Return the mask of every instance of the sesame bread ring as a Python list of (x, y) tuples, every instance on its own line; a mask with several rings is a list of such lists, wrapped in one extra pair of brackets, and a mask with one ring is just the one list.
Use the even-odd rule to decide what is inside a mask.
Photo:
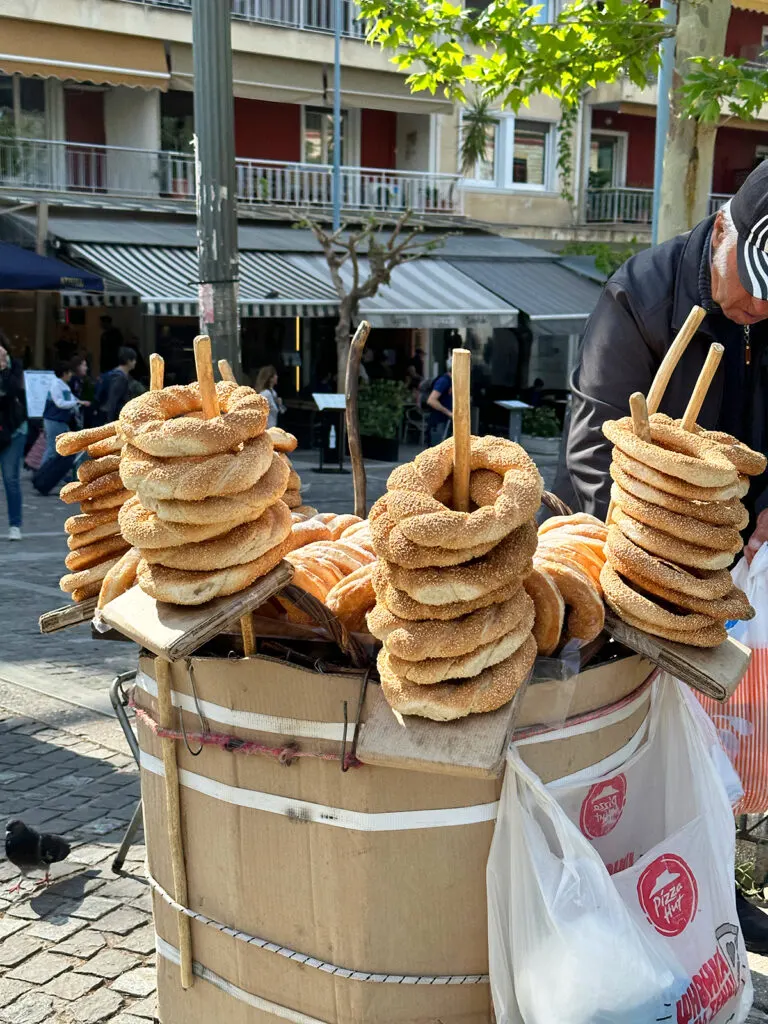
[(141, 549), (169, 548), (198, 543), (226, 534), (251, 518), (244, 512), (245, 518), (239, 518), (229, 521), (215, 521), (204, 524), (177, 523), (159, 519), (156, 513), (144, 507), (137, 496), (131, 496), (119, 510), (119, 525), (124, 538), (132, 545)]
[(567, 516), (553, 516), (546, 520), (539, 528), (539, 535), (543, 536), (547, 533), (565, 528), (572, 530), (576, 528), (581, 535), (588, 536), (604, 537), (607, 528), (603, 522), (590, 514), (582, 513), (575, 513)]
[(540, 557), (553, 561), (561, 561), (567, 564), (574, 564), (589, 576), (599, 588), (599, 578), (605, 559), (602, 548), (598, 552), (574, 539), (569, 540), (555, 536), (549, 534), (549, 539), (540, 540), (534, 562)]
[(327, 525), (330, 531), (333, 540), (339, 539), (344, 532), (351, 526), (365, 522), (358, 516), (351, 514), (318, 513), (316, 517)]
[(380, 564), (384, 577), (396, 588), (403, 591), (419, 602), (430, 605), (443, 605), (475, 600), (530, 572), (531, 559), (536, 548), (537, 536), (535, 524), (529, 522), (521, 526), (500, 543), (487, 555), (472, 562), (450, 567), (417, 569), (406, 569), (382, 559)]
[(118, 509), (129, 498), (133, 496), (133, 492), (126, 489), (120, 490), (101, 495), (87, 501), (81, 501), (81, 511), (85, 513), (92, 513), (109, 509)]
[(617, 573), (610, 563), (606, 563), (601, 574), (601, 581), (606, 601), (613, 610), (621, 617), (625, 611), (635, 619), (661, 626), (666, 629), (680, 633), (695, 632), (708, 627), (712, 622), (706, 616), (686, 611), (678, 611), (665, 608), (630, 585)]
[(89, 483), (74, 482), (66, 484), (59, 492), (59, 496), (64, 503), (84, 502), (123, 490), (123, 485), (119, 472), (115, 471), (93, 479)]
[[(715, 443), (734, 466), (740, 475), (753, 476), (759, 476), (764, 472), (768, 464), (768, 460), (764, 454), (753, 450), (733, 436), (723, 432), (705, 430), (697, 426), (695, 429), (698, 434), (711, 442)], [(675, 421), (677, 425), (680, 421)]]
[(622, 469), (615, 459), (611, 464), (610, 472), (613, 479), (624, 492), (640, 500), (663, 508), (674, 513), (718, 526), (730, 526), (740, 531), (748, 524), (749, 515), (743, 504), (735, 497), (725, 500), (708, 501), (690, 500), (666, 493), (649, 484), (637, 479)]
[(120, 533), (119, 521), (115, 519), (111, 521), (87, 531), (80, 533), (67, 535), (67, 545), (69, 550), (73, 551), (89, 545), (97, 541), (102, 540), (116, 535)]
[(70, 593), (96, 583), (100, 584), (110, 568), (118, 561), (118, 557), (112, 557), (96, 565), (73, 574), (65, 575), (60, 579), (60, 587), (62, 591)]
[(91, 459), (96, 460), (121, 450), (124, 445), (124, 440), (119, 436), (115, 434), (88, 446), (87, 453)]
[(735, 554), (743, 548), (743, 542), (739, 531), (732, 527), (718, 526), (672, 512), (666, 509), (641, 500), (622, 490), (619, 485), (614, 484), (611, 491), (611, 497), (618, 507), (637, 521), (691, 544), (721, 552), (730, 552)]
[(727, 569), (711, 570), (686, 569), (650, 554), (631, 540), (616, 526), (611, 526), (606, 549), (607, 558), (621, 568), (617, 570), (632, 580), (651, 580), (668, 591), (704, 600), (722, 599), (732, 588), (732, 578)]
[(79, 603), (98, 595), (102, 585), (99, 581), (74, 590), (71, 594), (72, 601)]
[(56, 439), (56, 450), (59, 455), (66, 456), (76, 454), (87, 449), (90, 445), (115, 435), (117, 428), (116, 421), (96, 427), (77, 431), (68, 431), (59, 435)]
[(385, 643), (390, 654), (405, 661), (416, 662), (428, 658), (455, 658), (468, 654), (479, 647), (494, 642), (517, 627), (530, 608), (530, 599), (521, 585), (515, 594), (507, 600), (478, 610), (461, 618), (447, 621), (414, 621), (395, 616), (381, 602), (368, 614), (368, 628), (373, 636)]
[(679, 644), (704, 648), (712, 648), (717, 647), (727, 639), (727, 633), (722, 623), (710, 621), (708, 626), (696, 631), (682, 632), (668, 628), (646, 620), (639, 619), (627, 612), (623, 612), (619, 616), (626, 624), (642, 631)]
[(438, 721), (449, 721), (465, 717), (470, 714), (491, 712), (508, 703), (515, 695), (532, 668), (536, 655), (536, 643), (530, 635), (516, 652), (500, 663), (488, 669), (469, 681), (456, 683), (449, 682), (426, 686), (410, 683), (397, 676), (391, 669), (389, 656), (383, 647), (379, 654), (378, 665), (383, 694), (392, 708), (401, 714), (419, 716)]
[(202, 409), (199, 385), (195, 382), (188, 385), (176, 385), (160, 390), (147, 392), (133, 399), (124, 406), (120, 414), (120, 431), (126, 441), (150, 455), (170, 457), (204, 455), (229, 451), (264, 431), (268, 416), (268, 401), (252, 389), (225, 380), (215, 384), (221, 413), (210, 420), (188, 415)]
[(515, 628), (495, 640), (480, 646), (462, 656), (429, 658), (414, 662), (396, 657), (387, 644), (390, 670), (405, 681), (419, 685), (433, 685), (450, 680), (461, 680), (475, 677), (514, 654), (531, 635), (535, 613), (533, 603), (529, 601), (528, 607), (522, 619)]
[(283, 503), (277, 502), (266, 510), (257, 520), (239, 525), (226, 534), (193, 544), (142, 550), (143, 558), (149, 564), (158, 564), (171, 568), (200, 571), (212, 571), (254, 561), (289, 538), (291, 533), (290, 513)]
[(67, 533), (74, 535), (88, 532), (105, 524), (112, 523), (116, 521), (118, 517), (118, 508), (111, 508), (106, 510), (101, 511), (91, 514), (77, 514), (70, 517), (64, 522), (64, 528)]
[(738, 475), (735, 468), (716, 445), (696, 434), (685, 431), (657, 414), (650, 417), (651, 442), (644, 441), (633, 432), (631, 418), (627, 417), (617, 421), (604, 421), (603, 433), (617, 448), (637, 461), (655, 470), (696, 486), (709, 488), (724, 487), (735, 483)]
[(600, 590), (590, 577), (576, 565), (541, 557), (536, 560), (536, 568), (550, 576), (560, 592), (568, 609), (564, 635), (565, 639), (575, 639), (586, 643), (596, 638), (604, 628), (604, 607)]
[(380, 560), (376, 565), (373, 578), (377, 599), (385, 608), (398, 617), (410, 620), (444, 621), (457, 619), (477, 610), (508, 600), (519, 592), (522, 581), (518, 578), (472, 601), (455, 602), (445, 605), (429, 605), (416, 601), (403, 591), (396, 588), (389, 583)]
[(295, 436), (278, 427), (271, 427), (266, 432), (272, 441), (275, 451), (285, 453), (291, 453), (297, 448), (298, 442)]
[(110, 538), (103, 539), (81, 548), (72, 551), (65, 557), (65, 566), (72, 572), (77, 572), (88, 568), (115, 556), (122, 555), (129, 546), (119, 534)]
[(495, 546), (495, 542), (489, 542), (465, 549), (457, 549), (438, 547), (427, 547), (415, 544), (406, 537), (387, 512), (387, 493), (372, 506), (369, 514), (370, 526), (374, 547), (378, 556), (405, 568), (417, 568), (451, 566), (470, 561), (486, 554)]
[(736, 482), (720, 488), (697, 487), (655, 470), (626, 455), (618, 448), (613, 449), (613, 465), (617, 466), (637, 480), (649, 485), (666, 494), (692, 501), (711, 502), (724, 501), (742, 497), (748, 492), (749, 482), (746, 477), (746, 486), (741, 477)]
[(678, 565), (698, 569), (727, 569), (733, 561), (733, 552), (719, 552), (688, 543), (638, 521), (617, 508), (613, 512), (612, 522), (616, 524), (622, 533), (637, 545), (649, 553)]
[(120, 454), (111, 454), (95, 460), (89, 459), (83, 462), (79, 467), (77, 471), (78, 480), (83, 483), (88, 483), (107, 474), (118, 471), (120, 466)]
[(366, 628), (366, 614), (374, 607), (375, 595), (372, 580), (375, 562), (361, 567), (345, 577), (331, 588), (325, 599), (326, 606), (350, 632), (363, 632)]
[(533, 635), (540, 655), (547, 657), (553, 654), (559, 645), (563, 630), (565, 615), (565, 602), (556, 584), (546, 570), (534, 568), (524, 581), (523, 587), (535, 604), (535, 617)]
[(197, 606), (219, 597), (236, 593), (246, 588), (268, 573), (279, 563), (290, 548), (290, 537), (254, 561), (213, 571), (186, 571), (148, 563), (142, 558), (137, 571), (137, 580), (143, 591), (159, 601), (188, 606)]
[(504, 439), (488, 436), (471, 438), (471, 470), (488, 469), (504, 477), (501, 492), (493, 505), (481, 507), (472, 512), (454, 511), (433, 497), (453, 472), (453, 437), (418, 455), (412, 463), (396, 468), (388, 479), (388, 512), (407, 539), (418, 545), (459, 549), (471, 548), (486, 543), (498, 543), (533, 517), (540, 506), (543, 489), (543, 482), (532, 460), (519, 445)]
[(142, 503), (145, 507), (155, 512), (161, 519), (176, 523), (209, 524), (220, 522), (229, 522), (239, 518), (241, 522), (256, 518), (270, 505), (282, 497), (289, 471), (274, 452), (270, 468), (260, 480), (251, 487), (233, 495), (209, 497), (196, 501), (185, 501), (174, 499), (146, 499)]
[[(289, 509), (293, 509), (301, 506), (302, 500), (299, 490), (292, 490), (286, 489), (282, 497), (282, 500)], [(290, 478), (290, 470), (289, 473)]]
[(102, 608), (107, 604), (135, 585), (138, 565), (141, 559), (141, 554), (137, 548), (132, 547), (128, 549), (118, 561), (107, 573), (100, 587), (97, 607)]

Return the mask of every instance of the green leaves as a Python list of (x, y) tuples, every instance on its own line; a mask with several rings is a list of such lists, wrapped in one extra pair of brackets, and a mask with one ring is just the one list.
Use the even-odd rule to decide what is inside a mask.
[(748, 62), (740, 58), (730, 57), (700, 58), (692, 58), (692, 69), (681, 86), (682, 105), (681, 112), (683, 116), (694, 117), (707, 123), (717, 123), (724, 112), (748, 120), (758, 116), (763, 105), (768, 102), (768, 67)]

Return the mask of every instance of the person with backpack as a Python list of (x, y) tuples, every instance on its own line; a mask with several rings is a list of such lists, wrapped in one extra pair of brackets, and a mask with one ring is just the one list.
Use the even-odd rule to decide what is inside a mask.
[(20, 361), (11, 359), (4, 334), (0, 330), (0, 466), (6, 498), (9, 523), (8, 540), (20, 542), (22, 521), (21, 469), (27, 433), (27, 417), (23, 369)]
[(57, 457), (56, 440), (59, 434), (69, 431), (75, 411), (81, 406), (89, 407), (90, 403), (77, 398), (69, 386), (73, 373), (70, 362), (58, 362), (55, 368), (56, 377), (49, 390), (43, 412), (43, 424), (46, 440), (46, 450), (41, 466)]
[(430, 410), (427, 426), (428, 430), (428, 445), (437, 444), (449, 436), (452, 418), (452, 357), (448, 356), (446, 372), (438, 377), (433, 381), (431, 390), (427, 398), (426, 403)]
[(109, 423), (117, 419), (122, 408), (131, 398), (132, 379), (130, 375), (137, 363), (137, 352), (132, 348), (125, 346), (119, 349), (118, 358), (118, 365), (113, 369), (101, 375), (96, 386), (94, 401), (97, 409), (96, 416), (96, 426)]

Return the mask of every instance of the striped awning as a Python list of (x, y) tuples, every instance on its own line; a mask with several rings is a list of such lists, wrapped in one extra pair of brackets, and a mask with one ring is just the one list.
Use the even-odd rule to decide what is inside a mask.
[[(382, 285), (375, 296), (360, 301), (360, 314), (375, 327), (400, 328), (430, 328), (447, 329), (472, 326), (513, 327), (517, 325), (518, 310), (444, 260), (432, 258), (424, 258), (395, 267), (389, 285)], [(324, 280), (330, 280), (324, 256), (289, 255), (285, 257), (296, 269)], [(348, 262), (339, 269), (345, 285), (351, 285), (352, 269)], [(360, 260), (361, 275), (368, 272), (367, 260)]]
[[(197, 287), (198, 273), (197, 251), (190, 248), (128, 245), (83, 244), (70, 245), (70, 251), (116, 280), (123, 283), (139, 296), (144, 309), (149, 315), (191, 317), (198, 315)], [(241, 317), (286, 318), (298, 317), (307, 318), (336, 316), (337, 296), (331, 285), (312, 273), (291, 265), (283, 256), (266, 252), (242, 251), (240, 256), (239, 308)]]

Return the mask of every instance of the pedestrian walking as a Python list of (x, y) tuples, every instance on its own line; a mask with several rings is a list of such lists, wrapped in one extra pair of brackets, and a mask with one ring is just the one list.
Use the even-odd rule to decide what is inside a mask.
[[(94, 396), (95, 386), (89, 374), (89, 367), (86, 355), (76, 355), (71, 361), (72, 376), (70, 382), (70, 388), (76, 398), (91, 403)], [(73, 419), (73, 425), (76, 430), (92, 426), (92, 415), (94, 411), (93, 406), (79, 406), (75, 411)]]
[(427, 422), (428, 432), (428, 446), (441, 441), (449, 435), (452, 419), (452, 357), (448, 356), (447, 371), (433, 381), (431, 390), (427, 398), (426, 403), (430, 410), (429, 417)]
[(285, 406), (276, 391), (278, 376), (275, 366), (269, 365), (261, 368), (257, 376), (256, 389), (269, 402), (268, 428), (276, 427), (279, 415), (285, 413)]
[(9, 523), (8, 540), (20, 542), (22, 522), (21, 470), (27, 431), (27, 419), (23, 371), (21, 362), (10, 358), (6, 336), (0, 332), (0, 466), (6, 498)]
[(109, 423), (117, 419), (122, 408), (130, 400), (132, 388), (135, 384), (131, 375), (137, 363), (137, 351), (125, 345), (118, 350), (118, 365), (111, 370), (101, 375), (95, 389), (94, 402), (96, 409), (96, 425)]
[(87, 407), (91, 403), (77, 399), (70, 386), (73, 373), (70, 362), (59, 362), (55, 368), (56, 377), (49, 390), (43, 412), (43, 423), (46, 440), (46, 449), (42, 465), (56, 457), (56, 439), (60, 434), (69, 430), (75, 411), (81, 406)]

